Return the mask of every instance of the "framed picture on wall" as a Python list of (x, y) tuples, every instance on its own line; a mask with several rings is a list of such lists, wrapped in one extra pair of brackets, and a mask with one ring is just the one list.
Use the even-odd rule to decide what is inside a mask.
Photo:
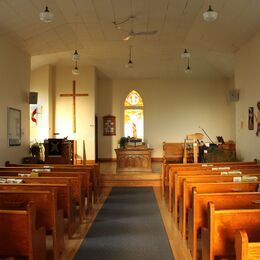
[(103, 135), (105, 136), (109, 136), (116, 135), (116, 117), (111, 115), (107, 115), (109, 116), (104, 116), (103, 119)]
[(9, 107), (7, 109), (7, 126), (8, 144), (10, 146), (20, 146), (21, 144), (21, 110)]

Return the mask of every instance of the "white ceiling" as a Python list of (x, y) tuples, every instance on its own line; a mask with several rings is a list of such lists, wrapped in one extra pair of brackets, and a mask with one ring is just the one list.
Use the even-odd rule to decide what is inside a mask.
[[(181, 60), (180, 55), (186, 47), (192, 54), (190, 63), (193, 71), (191, 78), (229, 78), (233, 76), (233, 63), (234, 53), (260, 29), (260, 0), (129, 0), (0, 0), (0, 37), (5, 37), (32, 55), (32, 69), (47, 64), (60, 64), (74, 67), (71, 57), (76, 47), (81, 55), (79, 67), (85, 65), (93, 65), (97, 67), (100, 77), (108, 77), (116, 79), (122, 78), (161, 78), (165, 79), (186, 77), (184, 70), (187, 65), (185, 60)], [(133, 25), (135, 31), (158, 30), (158, 34), (151, 36), (137, 36), (127, 42), (122, 40), (130, 29), (130, 22), (123, 24), (120, 31), (115, 28), (112, 21), (120, 21), (132, 15), (136, 16)], [(209, 4), (220, 14), (216, 22), (210, 23), (203, 21), (202, 14), (207, 9)], [(39, 20), (39, 13), (44, 10), (46, 4), (55, 17), (53, 23), (45, 24)], [(135, 65), (133, 69), (126, 69), (125, 65), (128, 60), (129, 45), (133, 46), (132, 53), (132, 59)]]

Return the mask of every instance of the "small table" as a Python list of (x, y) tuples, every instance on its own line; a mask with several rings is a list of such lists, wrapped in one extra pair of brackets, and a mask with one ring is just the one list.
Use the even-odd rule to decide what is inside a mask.
[(145, 172), (150, 172), (152, 171), (151, 162), (151, 153), (153, 149), (147, 148), (128, 148), (126, 149), (115, 149), (115, 150), (117, 157), (117, 171), (120, 172), (128, 171), (133, 172), (140, 172), (138, 171)]

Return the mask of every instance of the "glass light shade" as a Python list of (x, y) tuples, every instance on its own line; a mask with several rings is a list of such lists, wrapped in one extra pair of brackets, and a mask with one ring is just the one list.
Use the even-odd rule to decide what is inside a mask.
[(76, 49), (72, 57), (73, 62), (74, 61), (78, 61), (80, 59), (80, 55), (78, 53)]
[(42, 11), (40, 14), (40, 20), (46, 23), (48, 23), (52, 22), (54, 17), (53, 13), (50, 12), (48, 8), (48, 7), (47, 5), (45, 9), (43, 13)]
[(188, 58), (192, 57), (191, 56), (190, 52), (186, 51), (188, 50), (186, 48), (182, 54), (181, 55), (182, 60), (183, 59)]
[(185, 70), (186, 75), (187, 74), (191, 74), (192, 72), (191, 68), (190, 67), (189, 65)]
[(79, 75), (79, 70), (77, 66), (72, 70), (72, 74), (75, 75)]
[(130, 59), (126, 65), (125, 64), (126, 68), (133, 68), (133, 63)]
[(212, 9), (211, 5), (209, 5), (209, 9), (205, 12), (203, 13), (203, 17), (205, 21), (210, 22), (212, 22), (216, 20), (218, 16), (218, 13)]

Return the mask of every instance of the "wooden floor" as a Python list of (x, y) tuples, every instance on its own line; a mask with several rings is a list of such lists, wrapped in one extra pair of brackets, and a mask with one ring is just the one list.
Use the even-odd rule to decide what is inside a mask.
[[(162, 198), (161, 191), (161, 187), (153, 187), (163, 221), (173, 253), (175, 260), (191, 260), (192, 258), (188, 249), (186, 245), (183, 241), (179, 232), (173, 222), (173, 217), (171, 213), (169, 213), (168, 209), (167, 204), (164, 198)], [(65, 241), (65, 249), (62, 255), (61, 260), (68, 260), (73, 259), (74, 254), (76, 253), (87, 232), (92, 224), (98, 212), (102, 206), (110, 191), (111, 191), (111, 187), (103, 187), (101, 196), (98, 204), (94, 208), (84, 224), (80, 225), (80, 227), (77, 233), (77, 237), (70, 241), (66, 236)], [(105, 172), (109, 173), (108, 167), (109, 169), (115, 168), (115, 164), (111, 163), (105, 165), (101, 165), (101, 170), (103, 170), (102, 174), (106, 174)], [(132, 182), (132, 186), (134, 186), (133, 180), (130, 179), (129, 181)], [(118, 174), (115, 172), (110, 172), (110, 174)], [(143, 172), (144, 176), (148, 173), (144, 173)], [(158, 168), (158, 165), (155, 166)]]

